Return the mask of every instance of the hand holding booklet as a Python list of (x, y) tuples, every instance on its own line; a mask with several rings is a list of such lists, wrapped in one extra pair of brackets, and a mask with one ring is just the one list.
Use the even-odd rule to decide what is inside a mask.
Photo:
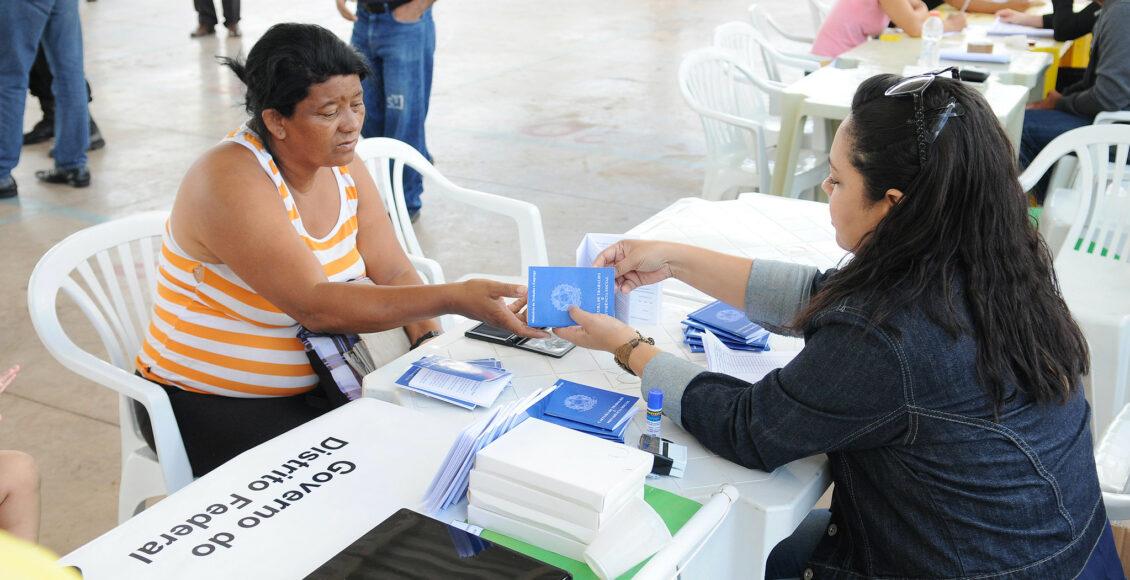
[[(628, 294), (615, 291), (615, 317), (627, 324), (634, 326), (659, 324), (662, 307), (662, 282), (637, 288)], [(630, 239), (626, 236), (613, 234), (587, 233), (576, 251), (576, 267), (590, 267), (604, 250), (620, 241)]]
[(556, 328), (576, 325), (569, 314), (569, 308), (576, 305), (587, 312), (610, 315), (614, 314), (615, 268), (529, 267), (527, 293), (528, 297), (527, 314), (527, 325), (536, 328)]

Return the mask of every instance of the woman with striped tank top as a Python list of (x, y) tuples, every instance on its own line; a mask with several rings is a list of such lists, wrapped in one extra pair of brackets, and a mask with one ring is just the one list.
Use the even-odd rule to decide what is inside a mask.
[[(326, 29), (313, 25), (282, 24), (272, 27), (252, 48), (245, 63), (224, 61), (247, 86), (246, 107), (252, 118), (207, 152), (190, 168), (181, 185), (163, 238), (154, 315), (136, 362), (139, 374), (160, 385), (168, 392), (194, 473), (199, 476), (245, 450), (305, 422), (324, 411), (309, 404), (305, 395), (319, 383), (296, 334), (300, 326), (319, 332), (369, 333), (402, 328), (409, 344), (417, 345), (440, 332), (436, 316), (452, 312), (488, 322), (525, 336), (544, 337), (545, 333), (528, 327), (516, 314), (525, 303), (525, 287), (483, 280), (441, 285), (424, 285), (396, 239), (375, 183), (354, 151), (365, 114), (360, 81), (369, 72), (362, 57)], [(147, 416), (142, 415), (142, 430), (151, 436)]]

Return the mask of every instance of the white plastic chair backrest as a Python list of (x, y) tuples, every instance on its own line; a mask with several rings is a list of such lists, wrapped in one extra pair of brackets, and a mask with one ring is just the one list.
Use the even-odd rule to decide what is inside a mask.
[(764, 72), (763, 77), (769, 85), (781, 90), (786, 89), (785, 67), (797, 69), (803, 73), (817, 71), (820, 67), (818, 60), (787, 55), (776, 48), (767, 36), (746, 22), (731, 22), (716, 27), (714, 35), (714, 46), (720, 48), (732, 51), (751, 72), (757, 74)]
[(807, 0), (815, 32), (818, 33), (826, 20), (831, 9), (831, 3), (826, 3), (821, 0)]
[[(753, 26), (767, 38), (772, 41), (780, 38), (804, 45), (811, 45), (814, 41), (815, 33), (811, 36), (796, 32), (794, 27), (781, 25), (763, 7), (753, 3), (748, 9)], [(805, 46), (805, 52), (809, 51), (811, 46)]]
[(1063, 156), (1076, 155), (1077, 161), (1076, 190), (1079, 194), (1080, 202), (1063, 246), (1057, 254), (1056, 260), (1085, 258), (1130, 263), (1130, 182), (1126, 169), (1130, 144), (1130, 126), (1117, 124), (1084, 126), (1062, 134), (1046, 146), (1029, 165), (1020, 178), (1021, 187), (1028, 192)]
[[(139, 350), (150, 320), (157, 281), (157, 253), (169, 212), (157, 211), (139, 214), (86, 228), (65, 238), (46, 253), (33, 270), (28, 287), (28, 305), (33, 326), (48, 351), (65, 367), (79, 375), (119, 392), (124, 453), (138, 445), (144, 445), (130, 399), (142, 402), (150, 416), (157, 450), (169, 493), (193, 481), (177, 424), (166, 394), (157, 386), (134, 375), (134, 357)], [(75, 302), (95, 330), (107, 354), (101, 359), (78, 346), (63, 329), (57, 309), (59, 290)]]
[(1120, 325), (1116, 382), (1114, 388), (1113, 409), (1122, 409), (1107, 428), (1096, 447), (1096, 465), (1100, 483), (1104, 489), (1104, 499), (1109, 517), (1112, 521), (1130, 520), (1130, 400), (1128, 400), (1130, 385), (1130, 314), (1122, 318)]
[(406, 167), (417, 170), (426, 182), (429, 195), (444, 196), (489, 211), (509, 216), (517, 222), (520, 245), (522, 277), (530, 265), (548, 265), (548, 256), (539, 212), (536, 205), (458, 186), (445, 177), (413, 147), (403, 142), (387, 138), (370, 138), (359, 141), (355, 152), (363, 161), (374, 179), (393, 224), (394, 230), (405, 252), (414, 256), (425, 257), (412, 225), (404, 199), (403, 174)]
[(1101, 112), (1094, 119), (1093, 124), (1098, 125), (1107, 124), (1130, 123), (1130, 111), (1118, 111), (1114, 112)]
[(703, 48), (691, 52), (682, 61), (679, 71), (679, 84), (684, 99), (692, 109), (699, 114), (703, 125), (708, 153), (713, 157), (721, 157), (734, 151), (744, 151), (747, 155), (756, 159), (761, 191), (768, 191), (771, 176), (769, 170), (764, 124), (768, 116), (768, 97), (777, 93), (778, 89), (769, 85), (748, 71), (739, 60), (727, 51), (717, 48)]
[(677, 577), (704, 546), (721, 525), (731, 509), (740, 497), (739, 491), (733, 485), (725, 484), (709, 499), (675, 535), (669, 544), (654, 555), (650, 559), (633, 578), (637, 580), (667, 580)]

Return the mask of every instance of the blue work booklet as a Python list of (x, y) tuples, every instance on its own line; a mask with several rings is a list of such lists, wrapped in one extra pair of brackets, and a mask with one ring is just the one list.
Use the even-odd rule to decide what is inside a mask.
[(614, 315), (615, 283), (615, 268), (547, 267), (530, 267), (528, 277), (528, 292), (527, 323), (533, 328), (556, 328), (576, 325), (567, 311), (574, 304), (587, 312)]
[(550, 394), (533, 405), (528, 412), (530, 416), (552, 423), (612, 441), (624, 443), (624, 435), (630, 420), (637, 410), (638, 397), (559, 379)]

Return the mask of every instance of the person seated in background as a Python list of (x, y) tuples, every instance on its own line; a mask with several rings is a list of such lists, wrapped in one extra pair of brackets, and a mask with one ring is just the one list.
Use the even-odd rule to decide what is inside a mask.
[(827, 453), (834, 483), (831, 511), (816, 510), (768, 557), (768, 578), (1094, 578), (1090, 566), (1119, 566), (1096, 472), (1090, 427), (1091, 413), (1080, 382), (1088, 370), (1088, 346), (1057, 288), (1050, 251), (1030, 223), (1009, 139), (983, 96), (959, 81), (928, 74), (906, 79), (883, 74), (864, 81), (854, 95), (850, 114), (836, 133), (830, 152), (831, 173), (824, 183), (837, 245), (855, 255), (841, 269), (822, 272), (811, 266), (733, 256), (681, 244), (632, 240), (609, 247), (593, 265), (613, 266), (622, 292), (673, 277), (731, 305), (744, 305), (749, 318), (774, 331), (804, 336), (805, 346), (790, 363), (753, 384), (705, 369), (646, 343), (635, 330), (612, 317), (571, 310), (579, 326), (557, 329), (556, 334), (581, 346), (615, 353), (647, 387), (664, 390), (664, 413), (716, 454), (749, 468), (769, 471), (803, 457)]
[[(246, 85), (246, 107), (251, 119), (197, 159), (181, 182), (163, 239), (154, 315), (135, 363), (140, 375), (162, 386), (168, 393), (194, 474), (202, 475), (239, 453), (324, 413), (304, 397), (319, 381), (296, 334), (302, 326), (310, 331), (358, 334), (401, 329), (402, 353), (440, 332), (439, 315), (454, 312), (525, 336), (546, 337), (546, 332), (529, 328), (515, 315), (525, 303), (525, 287), (478, 279), (456, 284), (424, 285), (398, 242), (375, 183), (355, 151), (365, 115), (360, 81), (368, 72), (364, 58), (327, 29), (314, 25), (287, 23), (272, 26), (251, 49), (245, 62), (223, 60)], [(147, 415), (138, 413), (144, 435), (153, 444)], [(519, 299), (508, 306), (504, 298)]]
[[(34, 458), (25, 452), (9, 450), (0, 450), (0, 530), (31, 543), (37, 542), (40, 519), (39, 472)], [(18, 364), (0, 375), (0, 394), (14, 381), (20, 369)]]
[[(869, 36), (881, 34), (891, 24), (902, 29), (909, 37), (921, 37), (922, 26), (930, 14), (926, 4), (919, 0), (837, 0), (817, 34), (811, 52), (818, 56), (834, 58), (864, 43)], [(963, 30), (966, 23), (964, 14), (954, 11), (943, 20), (944, 31), (950, 32)]]
[[(1102, 8), (1095, 23), (1089, 63), (1080, 81), (1065, 89), (1062, 94), (1052, 90), (1044, 100), (1029, 105), (1025, 113), (1019, 154), (1021, 169), (1027, 167), (1045, 146), (1061, 134), (1092, 123), (1097, 114), (1102, 112), (1130, 110), (1130, 33), (1130, 0), (1095, 0)], [(1045, 200), (1047, 175), (1032, 193), (1040, 204)]]
[(1053, 12), (1049, 14), (1029, 14), (1023, 11), (1009, 7), (995, 13), (1003, 22), (1036, 28), (1052, 29), (1054, 40), (1062, 42), (1077, 39), (1092, 32), (1102, 3), (1098, 2), (1091, 2), (1078, 12), (1074, 12), (1074, 0), (1052, 0)]

